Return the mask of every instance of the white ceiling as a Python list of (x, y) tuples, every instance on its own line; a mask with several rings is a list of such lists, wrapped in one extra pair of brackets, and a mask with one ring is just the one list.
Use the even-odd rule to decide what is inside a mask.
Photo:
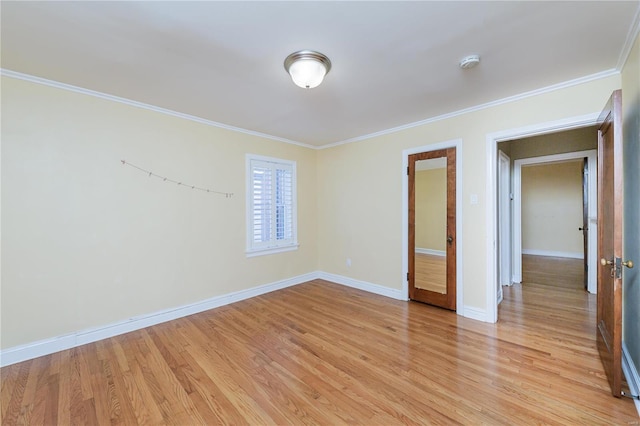
[[(379, 2), (16, 2), (1, 1), (1, 68), (113, 95), (297, 143), (319, 146), (347, 141), (567, 81), (619, 71), (638, 30), (640, 1), (498, 2), (473, 1)], [(333, 67), (320, 88), (305, 90), (294, 85), (282, 67), (286, 55), (301, 49), (319, 50), (331, 59)], [(480, 66), (464, 71), (457, 66), (461, 58), (472, 53), (481, 55)]]

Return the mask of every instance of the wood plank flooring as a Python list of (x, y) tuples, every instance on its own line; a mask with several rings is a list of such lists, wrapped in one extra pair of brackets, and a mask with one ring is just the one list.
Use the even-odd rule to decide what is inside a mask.
[[(529, 424), (584, 425), (638, 424), (639, 418), (631, 400), (611, 398), (595, 344), (593, 298), (579, 288), (561, 284), (550, 274), (538, 284), (534, 273), (526, 283), (505, 289), (499, 324), (488, 324), (460, 317), (454, 313), (419, 303), (397, 301), (323, 281), (317, 280), (202, 313), (0, 369), (2, 425), (133, 424), (246, 424), (255, 425), (312, 424), (333, 425), (456, 424), (525, 425)], [(543, 263), (534, 267), (546, 275)]]

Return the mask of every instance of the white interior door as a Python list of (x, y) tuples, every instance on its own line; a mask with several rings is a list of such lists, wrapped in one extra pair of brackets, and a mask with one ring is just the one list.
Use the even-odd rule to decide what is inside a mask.
[(512, 243), (511, 232), (512, 224), (511, 201), (511, 162), (509, 157), (501, 151), (499, 151), (499, 166), (498, 170), (499, 174), (498, 181), (499, 203), (498, 209), (499, 213), (499, 227), (498, 231), (499, 245), (499, 257), (498, 261), (499, 271), (499, 276), (497, 292), (498, 304), (502, 299), (502, 286), (512, 284)]

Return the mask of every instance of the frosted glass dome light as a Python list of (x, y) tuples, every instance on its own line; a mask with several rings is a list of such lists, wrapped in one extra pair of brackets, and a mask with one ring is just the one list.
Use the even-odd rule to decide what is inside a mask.
[(284, 60), (284, 66), (286, 70), (290, 75), (294, 83), (301, 88), (314, 88), (321, 84), (325, 76), (331, 68), (331, 62), (326, 56), (320, 53), (308, 50), (302, 50), (291, 54)]

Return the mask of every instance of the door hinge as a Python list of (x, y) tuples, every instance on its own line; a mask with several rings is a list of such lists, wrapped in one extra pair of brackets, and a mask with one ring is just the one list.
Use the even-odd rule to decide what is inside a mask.
[(411, 174), (410, 173), (409, 170), (409, 166), (407, 166), (407, 175)]
[(409, 272), (407, 272), (406, 276), (406, 280), (409, 281)]
[(624, 391), (622, 391), (621, 394), (624, 397), (630, 398), (636, 400), (640, 400), (640, 396), (638, 395), (631, 394)]

